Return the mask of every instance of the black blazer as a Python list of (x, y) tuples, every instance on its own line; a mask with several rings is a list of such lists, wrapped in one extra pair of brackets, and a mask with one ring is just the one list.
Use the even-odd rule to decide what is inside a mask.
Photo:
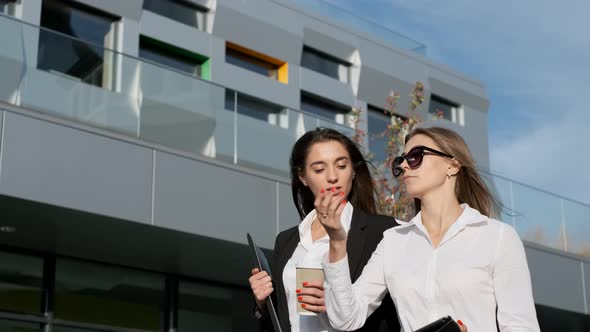
[[(368, 214), (355, 207), (347, 240), (347, 252), (352, 283), (357, 280), (372, 254), (383, 237), (383, 231), (398, 225), (394, 218), (384, 216)], [(282, 330), (286, 332), (291, 331), (286, 296), (282, 278), (284, 267), (293, 254), (300, 240), (298, 226), (295, 226), (280, 233), (276, 238), (271, 268), (274, 290), (272, 296), (276, 307)], [(391, 298), (388, 293), (379, 308), (368, 318), (364, 326), (357, 331), (367, 332), (382, 331), (401, 331), (396, 309)], [(264, 315), (262, 321), (262, 327), (267, 331), (274, 331), (268, 315)]]

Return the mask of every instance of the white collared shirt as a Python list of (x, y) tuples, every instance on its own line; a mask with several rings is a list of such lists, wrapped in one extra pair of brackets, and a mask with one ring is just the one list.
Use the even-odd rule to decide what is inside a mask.
[[(329, 238), (327, 235), (313, 242), (311, 231), (311, 225), (316, 216), (316, 211), (313, 209), (299, 225), (299, 230), (300, 240), (292, 256), (286, 264), (282, 274), (283, 282), (286, 293), (289, 316), (292, 331), (297, 332), (301, 331), (308, 332), (313, 332), (336, 331), (331, 327), (329, 322), (325, 313), (316, 316), (298, 315), (297, 308), (300, 304), (297, 298), (296, 289), (296, 267), (322, 267), (322, 262), (326, 260), (329, 247)], [(353, 211), (353, 207), (348, 201), (342, 212), (340, 221), (347, 234), (350, 228)]]
[(463, 212), (446, 233), (437, 248), (433, 246), (419, 214), (409, 222), (385, 231), (384, 237), (366, 266), (360, 278), (351, 286), (347, 257), (331, 264), (324, 260), (327, 287), (326, 294), (326, 303), (330, 321), (337, 329), (352, 330), (362, 327), (367, 318), (379, 305), (388, 290), (395, 303), (403, 331), (413, 331), (441, 317), (448, 315), (465, 323), (472, 332), (496, 332), (496, 305), (498, 309), (497, 318), (501, 331), (540, 331), (534, 306), (530, 276), (522, 241), (511, 226), (483, 215), (466, 204), (462, 204)]

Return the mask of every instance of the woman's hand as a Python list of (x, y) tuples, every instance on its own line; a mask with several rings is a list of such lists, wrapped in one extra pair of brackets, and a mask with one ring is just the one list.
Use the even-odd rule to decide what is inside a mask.
[(460, 331), (463, 332), (468, 332), (468, 329), (466, 325), (460, 320), (457, 321), (457, 322), (460, 328)]
[(256, 301), (256, 303), (259, 309), (263, 309), (265, 306), (265, 301), (268, 296), (273, 292), (273, 287), (272, 282), (270, 277), (266, 271), (261, 271), (257, 268), (252, 269), (252, 275), (249, 279), (249, 282)]
[(319, 281), (312, 281), (303, 283), (303, 288), (297, 290), (297, 294), (299, 305), (308, 310), (313, 312), (320, 313), (326, 312), (326, 308), (325, 304), (323, 282)]
[(337, 191), (334, 188), (329, 191), (322, 190), (320, 194), (315, 198), (314, 205), (318, 219), (323, 226), (331, 240), (340, 241), (346, 241), (346, 233), (340, 221), (341, 214), (346, 204), (345, 192)]

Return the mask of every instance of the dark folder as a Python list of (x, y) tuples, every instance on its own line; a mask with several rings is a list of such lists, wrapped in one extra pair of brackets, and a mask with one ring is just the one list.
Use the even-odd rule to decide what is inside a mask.
[(460, 332), (460, 328), (458, 324), (449, 316), (445, 316), (413, 332)]
[[(261, 249), (255, 244), (250, 234), (247, 232), (247, 237), (249, 245), (252, 251), (253, 256), (255, 261), (255, 266), (261, 271), (266, 271), (272, 279), (270, 267), (267, 260), (265, 255)], [(265, 301), (266, 303), (266, 307), (269, 313), (275, 332), (282, 332), (275, 307), (271, 298), (271, 296), (268, 296)]]

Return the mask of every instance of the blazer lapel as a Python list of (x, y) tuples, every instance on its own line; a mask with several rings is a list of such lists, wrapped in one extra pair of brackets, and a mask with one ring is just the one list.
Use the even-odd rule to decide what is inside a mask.
[(366, 236), (367, 218), (366, 214), (357, 208), (358, 209), (354, 209), (353, 215), (351, 221), (351, 226), (348, 234), (347, 245), (347, 252), (349, 264), (351, 280), (354, 282), (363, 270), (359, 270), (362, 257), (365, 245)]
[(287, 262), (292, 256), (300, 240), (298, 228), (297, 230), (296, 228), (292, 235), (287, 238), (286, 243), (281, 244), (282, 246), (282, 250), (281, 257), (277, 257), (278, 259), (277, 265), (279, 269), (278, 273), (282, 279), (283, 270)]

